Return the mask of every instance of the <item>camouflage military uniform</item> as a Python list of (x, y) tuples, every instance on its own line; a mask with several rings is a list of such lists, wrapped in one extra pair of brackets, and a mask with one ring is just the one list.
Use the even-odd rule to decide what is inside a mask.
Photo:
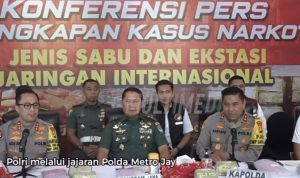
[[(25, 158), (31, 159), (50, 158), (48, 159), (55, 158), (59, 158), (59, 148), (56, 131), (52, 124), (50, 124), (39, 119), (35, 123), (32, 128), (27, 128), (31, 130), (27, 140), (27, 144), (25, 150)], [(19, 143), (22, 137), (22, 133), (25, 128), (22, 123), (18, 118), (8, 122), (0, 126), (0, 159), (6, 163), (6, 158), (12, 158), (16, 159), (22, 157), (22, 153), (19, 150)]]
[[(112, 107), (109, 105), (98, 103), (95, 105), (89, 105), (86, 103), (85, 103), (78, 105), (74, 106), (72, 110), (70, 112), (67, 124), (67, 128), (71, 128), (76, 130), (76, 134), (77, 136), (85, 146), (87, 146), (91, 144), (96, 145), (98, 145), (101, 139), (102, 133), (106, 123), (108, 119), (107, 111)], [(88, 159), (88, 158), (83, 151), (78, 149), (70, 155), (71, 158), (75, 158)]]
[[(240, 120), (236, 124), (237, 138), (238, 142), (235, 146), (235, 156), (237, 160), (242, 161), (256, 161), (260, 155), (264, 145), (263, 128), (261, 119), (256, 119), (248, 114), (246, 112)], [(231, 143), (232, 139), (231, 132), (232, 125), (231, 127), (230, 124), (223, 113), (218, 112), (208, 118), (203, 124), (200, 135), (197, 141), (197, 154), (199, 154), (200, 158), (203, 158), (205, 153), (205, 148), (208, 148), (211, 152), (220, 150), (222, 151), (226, 151), (232, 154), (232, 150)]]
[(137, 118), (131, 118), (124, 115), (108, 124), (104, 131), (105, 138), (104, 136), (100, 143), (100, 146), (109, 150), (109, 159), (118, 158), (116, 159), (122, 158), (128, 160), (132, 158), (146, 159), (148, 157), (148, 153), (153, 152), (157, 152), (158, 147), (167, 143), (161, 127), (154, 119), (144, 115), (140, 114)]

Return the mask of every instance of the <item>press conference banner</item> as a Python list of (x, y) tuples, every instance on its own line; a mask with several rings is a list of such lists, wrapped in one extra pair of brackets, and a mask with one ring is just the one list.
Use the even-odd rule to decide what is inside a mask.
[(243, 76), (248, 85), (272, 86), (275, 81), (272, 75), (272, 66), (283, 65), (300, 65), (300, 47), (299, 40), (300, 20), (299, 16), (300, 8), (300, 0), (273, 0), (225, 1), (208, 0), (204, 1), (190, 0), (167, 1), (149, 0), (140, 1), (128, 0), (116, 1), (68, 0), (64, 1), (40, 0), (2, 0), (0, 4), (0, 19), (1, 61), (0, 65), (1, 111), (5, 111), (14, 105), (14, 90), (17, 85), (29, 85), (39, 92), (42, 105), (48, 109), (67, 111), (75, 104), (81, 103), (84, 99), (80, 91), (80, 86), (84, 80), (91, 78), (96, 79), (101, 84), (101, 99), (112, 104), (119, 101), (122, 90), (127, 86), (136, 86), (143, 89), (144, 95), (152, 95), (154, 86), (157, 81), (163, 79), (170, 79), (180, 90), (198, 93), (200, 88), (211, 86), (222, 86), (227, 84), (229, 77), (236, 74)]

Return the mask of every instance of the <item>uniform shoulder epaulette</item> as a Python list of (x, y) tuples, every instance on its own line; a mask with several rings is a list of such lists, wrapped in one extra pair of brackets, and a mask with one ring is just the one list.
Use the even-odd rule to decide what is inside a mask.
[(100, 107), (107, 108), (111, 108), (113, 107), (109, 104), (103, 103), (99, 103)]
[(115, 124), (120, 123), (118, 122), (123, 122), (124, 119), (125, 121), (126, 117), (123, 113), (123, 115), (119, 115), (118, 117), (110, 117), (109, 121), (108, 119), (108, 124), (114, 125)]
[(143, 114), (143, 117), (146, 119), (152, 120), (156, 122), (157, 120), (157, 118), (152, 114)]
[(124, 118), (125, 116), (122, 110), (117, 109), (113, 109), (109, 111), (108, 114), (108, 119), (109, 117), (108, 122), (108, 123), (116, 121), (118, 121)]

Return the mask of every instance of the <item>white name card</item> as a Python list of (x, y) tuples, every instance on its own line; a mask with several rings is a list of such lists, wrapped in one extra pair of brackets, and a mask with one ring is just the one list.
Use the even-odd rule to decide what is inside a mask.
[(268, 177), (266, 172), (259, 171), (245, 170), (228, 170), (227, 173), (226, 178), (266, 178)]

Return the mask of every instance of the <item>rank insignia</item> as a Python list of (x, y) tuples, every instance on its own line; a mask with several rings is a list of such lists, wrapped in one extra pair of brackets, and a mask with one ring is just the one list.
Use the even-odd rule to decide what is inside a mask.
[(160, 122), (156, 122), (155, 124), (157, 127), (158, 131), (163, 132), (163, 130), (159, 123)]
[(118, 125), (114, 125), (113, 129), (118, 129), (119, 128)]
[(151, 126), (146, 125), (142, 125), (142, 127), (146, 129), (150, 127)]

